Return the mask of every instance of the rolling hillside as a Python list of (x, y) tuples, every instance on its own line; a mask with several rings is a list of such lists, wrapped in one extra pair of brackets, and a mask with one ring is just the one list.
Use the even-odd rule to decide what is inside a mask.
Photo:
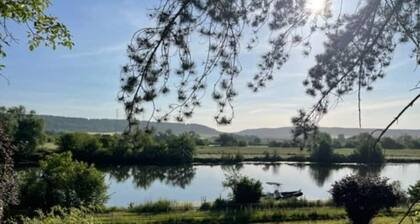
[[(46, 130), (52, 132), (123, 132), (127, 127), (127, 120), (105, 119), (92, 119), (80, 118), (66, 117), (46, 115), (40, 115), (40, 117), (44, 119), (45, 123)], [(220, 133), (218, 131), (212, 128), (203, 125), (197, 124), (167, 123), (161, 123), (151, 122), (150, 125), (158, 132), (163, 132), (169, 129), (175, 134), (179, 134), (192, 131), (204, 137), (211, 137), (216, 136)], [(141, 122), (141, 126), (145, 126), (145, 122)]]
[[(127, 120), (105, 119), (93, 119), (79, 118), (44, 115), (39, 116), (45, 120), (47, 131), (56, 132), (74, 132), (78, 131), (83, 132), (121, 132), (125, 130), (127, 126)], [(215, 129), (199, 124), (187, 124), (163, 122), (161, 123), (151, 122), (151, 126), (155, 128), (157, 132), (163, 132), (169, 129), (175, 134), (179, 134), (192, 131), (204, 137), (216, 137), (220, 132)], [(291, 127), (282, 127), (280, 128), (269, 128), (247, 129), (232, 134), (235, 134), (245, 136), (256, 136), (263, 139), (291, 139)], [(356, 135), (363, 132), (371, 132), (375, 129), (342, 128), (334, 127), (324, 127), (320, 130), (334, 136), (342, 134), (348, 137)], [(386, 136), (398, 137), (405, 134), (420, 138), (420, 130), (396, 129), (387, 131)], [(145, 126), (145, 122), (141, 122), (141, 125)]]

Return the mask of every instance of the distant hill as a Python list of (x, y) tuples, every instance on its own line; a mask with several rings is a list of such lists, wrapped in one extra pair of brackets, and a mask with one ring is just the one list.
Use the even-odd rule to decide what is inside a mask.
[[(45, 115), (39, 115), (45, 122), (46, 130), (53, 132), (122, 132), (126, 129), (128, 124), (126, 120), (109, 119), (96, 119), (78, 118), (57, 116)], [(175, 134), (179, 134), (192, 131), (204, 137), (211, 137), (216, 136), (220, 133), (218, 131), (212, 128), (203, 125), (197, 124), (191, 124), (173, 123), (165, 122), (159, 123), (155, 122), (151, 122), (150, 125), (152, 127), (158, 132), (163, 132), (169, 129)], [(145, 122), (140, 122), (141, 126), (145, 126)]]
[[(291, 139), (291, 127), (283, 127), (281, 128), (270, 128), (248, 129), (244, 130), (237, 133), (237, 134), (242, 135), (254, 135), (260, 138), (273, 139)], [(370, 133), (376, 129), (369, 129), (349, 128), (327, 127), (321, 127), (319, 131), (325, 132), (329, 134), (334, 137), (342, 133), (346, 137), (350, 137), (365, 132)], [(408, 129), (391, 129), (384, 135), (387, 136), (394, 137), (398, 137), (406, 134), (415, 137), (420, 137), (420, 130)]]
[[(107, 119), (91, 119), (44, 115), (40, 115), (45, 121), (47, 131), (56, 132), (74, 132), (78, 131), (83, 132), (123, 132), (127, 127), (127, 120)], [(213, 137), (218, 136), (221, 132), (207, 126), (198, 124), (188, 124), (164, 122), (160, 123), (152, 122), (149, 124), (158, 132), (163, 132), (169, 129), (175, 134), (179, 134), (192, 131), (204, 137)], [(291, 139), (291, 127), (282, 127), (280, 128), (269, 128), (247, 129), (231, 134), (235, 134), (243, 136), (256, 136), (262, 139)], [(353, 136), (365, 132), (371, 133), (374, 129), (345, 128), (329, 127), (325, 127), (320, 130), (334, 136), (334, 137), (342, 133), (345, 137)], [(420, 137), (420, 130), (398, 129), (390, 129), (384, 136), (398, 137), (405, 134), (415, 137)], [(145, 122), (139, 122), (144, 128)]]

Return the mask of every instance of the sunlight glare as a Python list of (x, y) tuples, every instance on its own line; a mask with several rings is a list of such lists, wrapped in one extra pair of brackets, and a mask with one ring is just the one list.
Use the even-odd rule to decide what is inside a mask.
[(306, 2), (306, 6), (307, 10), (309, 10), (311, 14), (322, 14), (326, 6), (326, 0), (307, 0)]

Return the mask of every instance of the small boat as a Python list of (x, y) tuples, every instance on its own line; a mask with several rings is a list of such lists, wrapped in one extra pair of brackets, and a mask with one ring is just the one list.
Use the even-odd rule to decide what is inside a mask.
[(280, 188), (281, 184), (282, 183), (274, 182), (267, 182), (268, 185), (272, 185), (276, 187), (277, 188), (273, 193), (268, 193), (264, 195), (271, 198), (272, 198), (276, 200), (284, 199), (295, 198), (302, 196), (303, 196), (303, 192), (301, 190), (293, 191), (286, 191), (280, 192), (278, 189)]

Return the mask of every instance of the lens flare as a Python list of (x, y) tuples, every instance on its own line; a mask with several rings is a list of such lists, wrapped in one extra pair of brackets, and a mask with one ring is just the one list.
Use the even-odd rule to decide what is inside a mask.
[(306, 9), (312, 14), (316, 14), (318, 15), (323, 13), (325, 9), (327, 2), (327, 0), (307, 0), (306, 3)]

